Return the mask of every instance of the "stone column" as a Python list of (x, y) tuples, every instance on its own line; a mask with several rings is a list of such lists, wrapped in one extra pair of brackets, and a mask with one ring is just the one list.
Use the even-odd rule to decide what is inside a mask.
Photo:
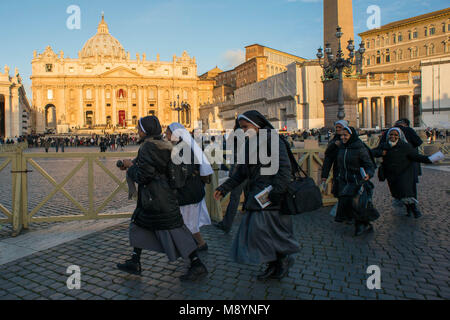
[[(141, 89), (141, 93), (143, 97), (143, 99), (140, 94), (141, 101), (142, 100), (139, 104), (138, 118), (144, 117), (145, 110), (147, 109), (146, 107), (148, 103), (148, 87), (144, 86), (145, 87), (140, 87)], [(147, 115), (146, 113), (145, 116)]]
[(128, 104), (127, 108), (126, 125), (127, 127), (129, 124), (129, 119), (132, 119), (132, 99), (131, 101), (132, 92), (133, 88), (129, 86), (127, 86), (128, 96), (127, 102)]
[(117, 126), (117, 111), (116, 94), (116, 88), (114, 85), (112, 88), (112, 102), (113, 106), (112, 111), (112, 126)]
[(81, 85), (79, 92), (79, 118), (78, 125), (81, 127), (85, 126), (84, 125), (84, 116), (83, 99), (83, 88)]
[(366, 99), (368, 99), (368, 103), (366, 105), (366, 111), (367, 109), (366, 115), (366, 119), (367, 119), (365, 123), (365, 128), (372, 128), (372, 98), (370, 97)]
[(95, 105), (94, 126), (100, 124), (99, 120), (100, 118), (100, 108), (99, 103), (100, 105), (99, 96), (99, 87), (97, 84), (95, 87), (96, 100)]
[(106, 113), (105, 92), (105, 88), (103, 85), (101, 88), (101, 100), (100, 98), (101, 104), (100, 108), (101, 112), (101, 120), (98, 122), (101, 124), (106, 124)]
[(11, 138), (12, 136), (12, 119), (11, 100), (11, 96), (6, 94), (4, 94), (5, 106), (5, 134), (6, 138)]
[(374, 128), (379, 125), (379, 114), (378, 102), (379, 98), (377, 97), (375, 97), (372, 102), (372, 128)]
[(366, 127), (367, 119), (367, 98), (362, 98), (362, 103), (361, 112), (362, 110), (360, 117), (360, 126), (361, 128), (365, 128)]
[(380, 103), (379, 108), (380, 118), (379, 118), (381, 122), (380, 124), (380, 128), (382, 129), (386, 127), (385, 107), (385, 97), (380, 97)]
[(408, 119), (409, 119), (411, 123), (411, 127), (414, 127), (414, 99), (413, 95), (409, 95), (411, 96), (408, 96)]
[(398, 119), (399, 121), (399, 98), (398, 96), (394, 96), (393, 99), (393, 115), (392, 126)]

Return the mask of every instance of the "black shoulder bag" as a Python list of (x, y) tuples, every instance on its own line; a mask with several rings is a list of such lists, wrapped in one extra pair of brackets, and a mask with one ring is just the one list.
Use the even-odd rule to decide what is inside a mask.
[[(296, 215), (317, 210), (322, 208), (323, 204), (321, 191), (314, 181), (300, 166), (297, 162), (290, 148), (284, 138), (282, 138), (287, 148), (288, 154), (290, 159), (294, 181), (288, 184), (286, 198), (282, 207), (282, 213), (286, 215)], [(300, 177), (302, 172), (305, 177)]]

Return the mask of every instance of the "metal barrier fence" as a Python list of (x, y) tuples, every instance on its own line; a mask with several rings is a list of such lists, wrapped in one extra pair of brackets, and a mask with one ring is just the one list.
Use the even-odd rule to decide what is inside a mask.
[[(0, 165), (0, 175), (11, 163), (12, 189), (12, 210), (8, 210), (3, 204), (0, 204), (0, 210), (7, 218), (0, 218), (0, 223), (11, 223), (13, 231), (12, 235), (15, 236), (19, 234), (22, 229), (27, 229), (30, 223), (37, 222), (55, 222), (119, 218), (130, 217), (132, 213), (126, 212), (127, 213), (101, 214), (102, 211), (120, 191), (128, 192), (128, 188), (126, 183), (126, 179), (121, 180), (107, 168), (100, 160), (101, 159), (124, 157), (136, 157), (136, 152), (130, 153), (121, 152), (120, 154), (108, 153), (72, 153), (58, 154), (36, 153), (24, 153), (22, 149), (16, 147), (16, 151), (12, 152), (0, 153), (0, 157), (5, 159)], [(27, 174), (32, 171), (27, 171), (28, 165), (38, 172), (51, 184), (53, 189), (33, 208), (28, 208), (29, 199), (28, 180)], [(57, 192), (61, 192), (79, 211), (82, 215), (64, 215), (40, 217), (35, 216), (37, 212), (45, 206)], [(60, 183), (59, 183), (34, 160), (39, 159), (70, 159), (79, 160), (79, 162)], [(94, 204), (94, 164), (103, 170), (117, 185), (114, 191), (97, 207)], [(65, 190), (64, 186), (78, 173), (85, 164), (87, 164), (88, 194), (88, 201), (86, 206), (76, 200), (74, 196)]]
[[(12, 204), (11, 209), (0, 203), (0, 212), (4, 214), (6, 218), (0, 218), (0, 223), (12, 223), (13, 236), (18, 235), (22, 229), (27, 229), (30, 223), (37, 222), (56, 222), (82, 220), (106, 219), (130, 217), (132, 213), (128, 212), (113, 214), (101, 214), (102, 211), (120, 191), (128, 192), (126, 181), (118, 178), (101, 162), (100, 158), (136, 157), (136, 153), (68, 153), (63, 154), (29, 153), (24, 152), (25, 145), (16, 145), (15, 148), (0, 149), (0, 159), (4, 159), (0, 166), (0, 175), (11, 163)], [(302, 167), (319, 185), (324, 148), (316, 149), (294, 149), (293, 152)], [(28, 165), (41, 174), (54, 188), (33, 208), (28, 208), (28, 199), (29, 195), (28, 184)], [(82, 215), (67, 215), (44, 217), (37, 217), (36, 213), (51, 201), (53, 196), (60, 191), (79, 211)], [(34, 160), (39, 159), (80, 159), (78, 165), (59, 183)], [(118, 186), (97, 208), (94, 204), (94, 192), (95, 188), (94, 177), (94, 165), (100, 167)], [(213, 197), (214, 190), (219, 186), (219, 166), (213, 165), (214, 173), (212, 181), (206, 188), (206, 201), (212, 219), (219, 222), (223, 217), (223, 212), (229, 196), (217, 202)], [(88, 192), (87, 207), (74, 198), (64, 187), (85, 164), (87, 164)], [(324, 206), (332, 205), (337, 202), (331, 194), (331, 185), (329, 182), (324, 194)], [(448, 155), (450, 144), (441, 144), (438, 148)], [(332, 179), (331, 173), (328, 182)]]

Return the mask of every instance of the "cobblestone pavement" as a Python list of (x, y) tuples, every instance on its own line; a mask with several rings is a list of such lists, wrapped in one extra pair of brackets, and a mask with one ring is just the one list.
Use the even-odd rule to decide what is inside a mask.
[[(139, 277), (122, 273), (115, 268), (116, 263), (128, 258), (131, 250), (128, 245), (127, 222), (0, 266), (0, 299), (114, 299), (119, 300), (132, 299), (197, 299), (201, 300), (214, 299), (224, 300), (231, 299), (247, 300), (258, 299), (430, 299), (450, 299), (449, 272), (449, 207), (450, 173), (434, 170), (425, 169), (419, 188), (419, 200), (424, 216), (419, 220), (395, 215), (391, 207), (391, 198), (386, 184), (376, 181), (375, 205), (383, 215), (375, 224), (375, 232), (360, 238), (352, 237), (352, 226), (334, 223), (328, 208), (294, 217), (295, 234), (301, 244), (301, 251), (295, 257), (295, 263), (288, 277), (280, 281), (259, 282), (254, 278), (261, 266), (240, 265), (230, 261), (229, 252), (234, 234), (238, 226), (237, 220), (230, 236), (210, 226), (203, 228), (202, 232), (209, 245), (209, 252), (200, 254), (210, 272), (207, 277), (197, 282), (182, 283), (177, 279), (187, 267), (182, 260), (170, 264), (164, 255), (144, 251), (142, 258), (143, 274)], [(367, 290), (366, 281), (369, 276), (366, 272), (369, 265), (378, 265), (381, 270), (381, 290)], [(68, 290), (66, 268), (77, 264), (81, 269), (81, 290)]]

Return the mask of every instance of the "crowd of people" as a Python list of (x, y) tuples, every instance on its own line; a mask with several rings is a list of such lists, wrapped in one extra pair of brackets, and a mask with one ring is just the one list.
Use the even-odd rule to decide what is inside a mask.
[(125, 146), (137, 144), (138, 138), (134, 135), (125, 134), (109, 135), (110, 134), (102, 135), (95, 134), (90, 136), (72, 136), (40, 135), (32, 135), (22, 136), (11, 139), (5, 139), (0, 137), (0, 145), (6, 144), (7, 145), (12, 145), (24, 142), (27, 142), (29, 148), (44, 148), (48, 152), (53, 147), (57, 153), (61, 150), (64, 153), (65, 148), (78, 147), (99, 147), (101, 152), (112, 151), (116, 151), (120, 148), (123, 152)]

